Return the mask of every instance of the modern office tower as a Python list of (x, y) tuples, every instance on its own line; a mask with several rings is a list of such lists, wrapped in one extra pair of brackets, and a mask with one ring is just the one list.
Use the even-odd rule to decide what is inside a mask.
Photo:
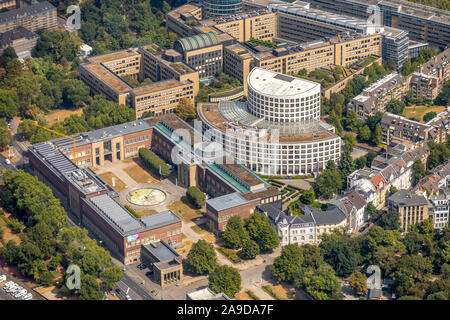
[(223, 69), (223, 46), (216, 34), (212, 32), (209, 33), (201, 34), (189, 37), (178, 39), (174, 44), (174, 50), (180, 53), (183, 57), (183, 61), (195, 70), (198, 71), (199, 79), (208, 79), (214, 77), (217, 72), (221, 72)]
[(310, 81), (255, 67), (248, 76), (248, 103), (242, 102), (224, 101), (217, 104), (205, 103), (197, 105), (198, 114), (206, 137), (210, 136), (224, 147), (227, 152), (250, 169), (260, 174), (287, 176), (317, 174), (323, 170), (329, 160), (338, 161), (340, 157), (341, 138), (334, 133), (334, 127), (320, 121), (320, 84)]
[(408, 44), (409, 42), (408, 32), (396, 28), (386, 27), (382, 35), (382, 56), (384, 61), (392, 59), (395, 63), (397, 70), (401, 70), (402, 66), (409, 56)]
[(203, 0), (203, 18), (211, 18), (240, 13), (242, 10), (242, 0)]

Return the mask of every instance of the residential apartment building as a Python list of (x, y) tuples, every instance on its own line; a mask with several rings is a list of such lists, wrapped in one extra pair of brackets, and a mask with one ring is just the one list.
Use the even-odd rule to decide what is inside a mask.
[(444, 48), (450, 43), (450, 15), (447, 11), (407, 1), (399, 0), (373, 0), (369, 1), (357, 0), (311, 0), (311, 6), (315, 8), (327, 11), (351, 16), (366, 20), (374, 13), (370, 6), (379, 8), (383, 25), (408, 31), (410, 38), (416, 41), (425, 42), (437, 47)]
[(429, 199), (430, 206), (429, 207), (429, 214), (433, 216), (433, 221), (434, 229), (440, 230), (448, 226), (449, 221), (450, 195), (447, 193), (443, 193), (438, 195), (431, 195)]
[(448, 129), (442, 126), (425, 123), (421, 123), (404, 117), (387, 112), (384, 113), (380, 123), (382, 130), (382, 143), (389, 145), (397, 143), (408, 145), (413, 148), (416, 146), (423, 146), (427, 141), (432, 140), (440, 143), (443, 136), (444, 137), (449, 133)]
[[(80, 65), (80, 79), (88, 85), (92, 94), (103, 94), (109, 99), (118, 103), (126, 105), (134, 109), (138, 119), (147, 112), (157, 116), (173, 112), (183, 97), (192, 101), (198, 92), (198, 72), (194, 70), (183, 62), (181, 54), (173, 50), (164, 51), (154, 43), (144, 47), (127, 49), (108, 54), (88, 58), (87, 62)], [(128, 82), (129, 78), (140, 82), (149, 77), (153, 83), (135, 87)]]
[(402, 100), (407, 90), (407, 80), (400, 74), (394, 72), (380, 79), (363, 90), (363, 92), (357, 96), (351, 99), (347, 106), (347, 111), (351, 110), (355, 112), (359, 120), (366, 121), (369, 116), (373, 116), (378, 112), (384, 112), (387, 104), (394, 99), (397, 100)]
[(429, 204), (426, 198), (418, 195), (408, 190), (400, 190), (388, 198), (388, 211), (399, 213), (400, 227), (403, 233), (405, 233), (409, 231), (412, 225), (420, 223), (429, 218)]
[(218, 72), (222, 72), (223, 68), (223, 46), (216, 34), (212, 32), (209, 33), (201, 34), (179, 39), (174, 43), (174, 50), (182, 54), (184, 63), (188, 64), (191, 68), (197, 71), (199, 75), (199, 79), (208, 79), (214, 77)]
[(297, 244), (301, 245), (308, 244), (316, 244), (320, 243), (320, 236), (324, 234), (329, 233), (336, 229), (347, 230), (347, 216), (340, 208), (333, 205), (329, 205), (326, 211), (317, 210), (305, 205), (305, 211), (303, 215), (292, 216), (277, 208), (270, 204), (263, 204), (257, 207), (257, 211), (267, 216), (270, 220), (271, 224), (277, 232), (280, 239), (280, 245), (283, 246), (290, 244)]
[(391, 186), (397, 189), (408, 189), (412, 187), (414, 181), (413, 170), (414, 161), (419, 160), (426, 162), (428, 152), (426, 148), (418, 147), (413, 150), (408, 150), (406, 146), (398, 144), (394, 147), (389, 147), (384, 155), (380, 155), (375, 158), (371, 165), (371, 169), (364, 169), (356, 170), (347, 177), (347, 186), (348, 190), (356, 190), (362, 198), (368, 203), (372, 203), (378, 209), (382, 209), (386, 202), (386, 196), (389, 194)]
[(41, 29), (54, 30), (57, 28), (57, 10), (53, 5), (46, 1), (39, 2), (35, 1), (28, 5), (19, 7), (21, 8), (13, 9), (0, 13), (0, 33), (10, 31), (20, 26), (34, 32)]
[(7, 47), (11, 46), (15, 51), (18, 57), (21, 58), (31, 57), (31, 53), (36, 44), (38, 38), (38, 34), (20, 26), (12, 30), (0, 34), (0, 53), (2, 53)]
[(17, 8), (17, 0), (1, 0), (0, 3), (0, 10), (4, 10), (2, 9), (8, 10)]
[(431, 101), (435, 99), (444, 86), (446, 81), (450, 80), (450, 48), (448, 48), (422, 65), (418, 67), (417, 71), (411, 75), (409, 85), (411, 92), (412, 90), (414, 98), (422, 98)]

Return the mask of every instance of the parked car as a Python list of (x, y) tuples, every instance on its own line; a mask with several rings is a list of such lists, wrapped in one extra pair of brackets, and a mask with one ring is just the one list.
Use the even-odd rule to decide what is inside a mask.
[(134, 300), (128, 295), (126, 295), (127, 300)]
[(5, 161), (4, 162), (9, 165), (11, 164), (11, 161), (9, 159), (5, 159)]
[(31, 300), (33, 297), (31, 293), (28, 293), (20, 299), (24, 300)]
[(1, 283), (6, 280), (6, 275), (0, 275), (0, 283)]

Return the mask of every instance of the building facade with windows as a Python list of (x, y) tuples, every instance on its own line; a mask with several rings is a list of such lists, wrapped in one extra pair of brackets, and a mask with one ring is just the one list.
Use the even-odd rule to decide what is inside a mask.
[(248, 103), (226, 101), (215, 104), (198, 104), (197, 110), (205, 137), (219, 143), (233, 157), (258, 174), (287, 176), (317, 174), (323, 170), (329, 160), (338, 161), (340, 157), (341, 138), (334, 133), (334, 128), (320, 121), (320, 84), (302, 79), (277, 73), (259, 68), (253, 68), (248, 77), (248, 87), (249, 97)]
[(217, 17), (234, 14), (240, 13), (242, 10), (242, 0), (203, 0), (202, 4), (203, 12), (204, 17)]
[(420, 223), (429, 218), (429, 204), (426, 198), (418, 195), (408, 190), (400, 190), (388, 198), (388, 210), (399, 214), (400, 223), (400, 227), (403, 233), (408, 232), (412, 225)]

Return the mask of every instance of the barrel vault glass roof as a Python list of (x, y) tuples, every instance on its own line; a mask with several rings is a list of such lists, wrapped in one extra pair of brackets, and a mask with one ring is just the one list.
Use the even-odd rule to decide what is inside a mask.
[(205, 33), (196, 35), (189, 37), (179, 39), (178, 41), (181, 45), (184, 51), (189, 51), (203, 48), (219, 44), (220, 42), (216, 34), (212, 32), (208, 32), (210, 33)]

